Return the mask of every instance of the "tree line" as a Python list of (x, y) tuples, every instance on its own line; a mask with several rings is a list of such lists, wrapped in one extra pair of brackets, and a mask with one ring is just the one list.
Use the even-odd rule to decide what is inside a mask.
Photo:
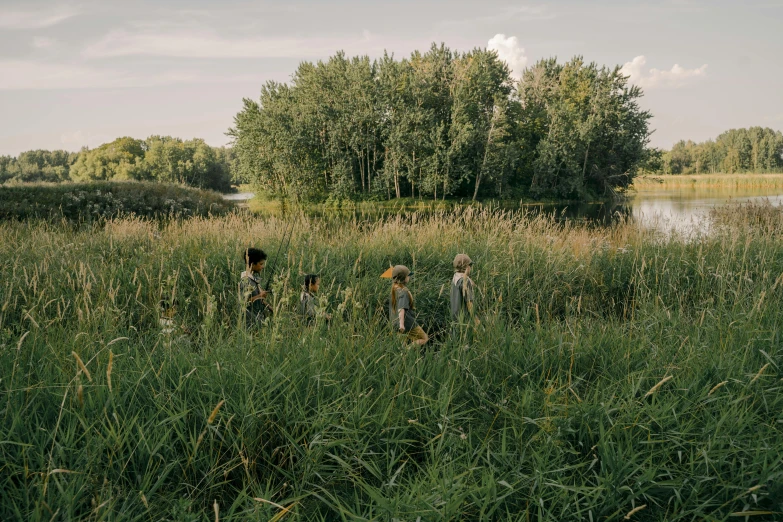
[(627, 187), (648, 158), (649, 112), (640, 108), (641, 89), (628, 83), (618, 67), (601, 67), (577, 57), (561, 64), (555, 59), (542, 60), (524, 71), (520, 82), (513, 81), (508, 67), (493, 51), (477, 48), (463, 54), (435, 44), (428, 51), (398, 60), (387, 54), (375, 61), (366, 56), (348, 58), (342, 51), (325, 61), (301, 63), (289, 83), (268, 82), (262, 87), (259, 100), (246, 99), (229, 132), (233, 142), (235, 177), (250, 181), (272, 194), (300, 200), (422, 198), (536, 197), (581, 198), (610, 195)]
[(223, 191), (229, 190), (232, 182), (230, 165), (231, 159), (231, 148), (212, 148), (201, 139), (183, 140), (167, 136), (152, 136), (144, 140), (122, 137), (93, 149), (84, 148), (79, 152), (35, 150), (20, 153), (18, 157), (0, 156), (0, 182), (44, 182), (107, 180), (131, 180), (173, 182), (201, 188)]
[(783, 172), (783, 133), (770, 128), (752, 127), (745, 129), (731, 129), (719, 135), (716, 139), (698, 143), (682, 140), (678, 142), (668, 151), (661, 151), (659, 158), (653, 170), (663, 174), (745, 173), (764, 173)]

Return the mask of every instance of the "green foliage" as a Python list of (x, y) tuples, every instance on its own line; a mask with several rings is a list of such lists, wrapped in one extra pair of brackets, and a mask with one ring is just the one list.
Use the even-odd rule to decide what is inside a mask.
[(627, 78), (622, 75), (618, 66), (613, 69), (585, 63), (578, 57), (560, 66), (554, 59), (544, 60), (525, 71), (522, 79), (520, 96), (524, 102), (522, 132), (527, 138), (527, 162), (533, 172), (531, 194), (536, 197), (545, 196), (577, 199), (589, 194), (606, 195), (628, 188), (647, 156), (650, 112), (639, 109), (638, 100), (642, 95), (640, 87), (627, 85)]
[(229, 211), (232, 205), (215, 193), (164, 183), (140, 182), (91, 182), (87, 183), (31, 184), (0, 187), (0, 220), (24, 220), (40, 218), (51, 220), (65, 219), (75, 221), (92, 221), (127, 215), (154, 218), (202, 216), (210, 214), (220, 215)]
[(145, 141), (127, 137), (119, 138), (94, 149), (83, 148), (79, 153), (68, 153), (64, 151), (30, 151), (21, 153), (18, 158), (0, 156), (0, 183), (9, 182), (107, 181), (144, 180), (184, 184), (195, 187), (226, 192), (230, 190), (232, 181), (231, 166), (234, 157), (229, 149), (209, 147), (202, 139), (184, 140), (170, 137), (152, 136)]
[(0, 183), (11, 182), (57, 182), (69, 179), (69, 172), (72, 165), (76, 160), (77, 154), (59, 150), (53, 151), (34, 150), (21, 153), (18, 158), (7, 156), (0, 156)]
[(514, 86), (508, 68), (492, 50), (476, 49), (462, 54), (434, 44), (425, 54), (418, 51), (399, 61), (387, 54), (372, 63), (367, 56), (348, 59), (342, 51), (325, 62), (301, 63), (289, 84), (266, 83), (257, 102), (246, 99), (229, 132), (234, 140), (236, 175), (275, 195), (301, 201), (416, 197), (437, 199), (520, 196), (581, 198), (626, 189), (646, 155), (649, 113), (638, 109), (639, 88), (626, 86), (626, 79), (614, 70), (583, 64), (580, 58), (559, 66), (555, 60), (542, 61), (529, 70), (518, 88)]
[[(236, 283), (243, 268), (242, 249), (251, 243), (274, 253), (286, 226), (282, 219), (246, 220), (237, 216), (171, 222), (163, 226), (142, 219), (122, 219), (79, 229), (32, 223), (8, 223), (0, 231), (0, 519), (41, 521), (54, 519), (143, 520), (461, 520), (620, 520), (637, 508), (630, 521), (734, 520), (754, 511), (753, 520), (778, 520), (783, 509), (782, 322), (783, 222), (777, 213), (776, 233), (742, 226), (695, 238), (663, 237), (630, 224), (607, 230), (559, 225), (546, 219), (467, 209), (460, 212), (393, 216), (383, 220), (322, 221), (296, 215), (290, 250), (273, 281), (275, 322), (252, 337), (241, 329)], [(437, 341), (423, 352), (405, 347), (387, 328), (388, 282), (377, 277), (392, 262), (403, 262), (417, 271), (412, 287), (421, 321)], [(466, 345), (446, 335), (447, 302), (441, 290), (451, 277), (451, 259), (460, 250), (474, 258), (481, 324), (475, 342)], [(296, 313), (302, 273), (320, 272), (322, 300), (335, 316), (330, 327), (304, 327)], [(173, 337), (158, 330), (158, 303), (162, 295), (179, 304), (175, 320), (192, 333)]]
[(670, 151), (664, 152), (659, 172), (665, 174), (742, 173), (766, 173), (783, 172), (783, 133), (769, 128), (753, 127), (746, 129), (732, 129), (719, 135), (715, 141), (711, 140), (701, 143), (695, 143), (690, 140), (677, 142)]

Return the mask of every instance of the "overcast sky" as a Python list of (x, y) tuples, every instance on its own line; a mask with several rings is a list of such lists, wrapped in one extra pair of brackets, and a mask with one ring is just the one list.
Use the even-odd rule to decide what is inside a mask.
[(0, 0), (0, 154), (16, 155), (21, 151), (38, 148), (76, 150), (83, 146), (94, 147), (122, 135), (143, 138), (153, 134), (203, 138), (212, 145), (228, 144), (226, 133), (244, 97), (256, 98), (265, 80), (287, 81), (300, 61), (325, 59), (341, 48), (349, 55), (366, 54), (377, 58), (385, 49), (402, 58), (415, 49), (427, 50), (431, 42), (443, 42), (455, 51), (490, 46), (517, 72), (541, 58), (556, 56), (563, 61), (577, 54), (600, 64), (619, 65), (645, 90), (642, 105), (654, 113), (652, 145), (667, 148), (680, 139), (706, 140), (727, 129), (757, 125), (783, 129), (783, 0), (709, 1), (551, 1), (544, 3), (493, 0), (299, 1), (168, 0), (41, 2), (34, 0)]

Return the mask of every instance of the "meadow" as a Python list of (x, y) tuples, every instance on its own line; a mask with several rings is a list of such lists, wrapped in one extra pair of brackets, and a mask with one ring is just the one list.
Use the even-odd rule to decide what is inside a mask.
[[(715, 211), (716, 226), (707, 234), (687, 237), (644, 230), (629, 222), (605, 228), (557, 222), (541, 215), (469, 208), (384, 217), (314, 218), (300, 213), (262, 218), (244, 214), (162, 221), (123, 217), (96, 224), (5, 222), (0, 228), (0, 520), (634, 520), (781, 520), (783, 510), (783, 349), (779, 332), (783, 317), (783, 225), (778, 208)], [(294, 226), (290, 247), (273, 279), (275, 318), (260, 332), (245, 331), (237, 292), (243, 249), (253, 244), (274, 255), (288, 224)], [(424, 350), (409, 348), (389, 330), (387, 312), (389, 282), (378, 275), (397, 262), (416, 271), (412, 286), (420, 321), (433, 337)], [(451, 337), (447, 317), (451, 259), (460, 251), (474, 258), (481, 323), (470, 340)], [(296, 312), (303, 273), (321, 273), (321, 295), (334, 317), (330, 325), (304, 326)], [(162, 297), (177, 303), (177, 334), (160, 332), (158, 303)]]

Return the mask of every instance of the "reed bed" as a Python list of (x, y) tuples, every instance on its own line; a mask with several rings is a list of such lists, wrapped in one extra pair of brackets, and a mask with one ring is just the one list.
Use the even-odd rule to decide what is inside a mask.
[(783, 173), (757, 174), (753, 173), (737, 174), (719, 174), (677, 175), (648, 175), (637, 177), (633, 183), (633, 188), (640, 191), (645, 191), (659, 189), (686, 189), (690, 188), (699, 189), (783, 189)]
[[(157, 223), (132, 217), (89, 227), (38, 223), (6, 223), (0, 233), (0, 520), (730, 520), (781, 520), (783, 510), (783, 350), (778, 329), (783, 320), (783, 242), (778, 234), (758, 233), (730, 216), (708, 235), (687, 238), (641, 230), (629, 222), (606, 230), (559, 223), (543, 216), (470, 208), (462, 210), (372, 218), (252, 217), (234, 215)], [(291, 246), (273, 281), (275, 320), (259, 334), (244, 330), (236, 289), (245, 246), (257, 245), (274, 254), (288, 220), (294, 220)], [(392, 263), (404, 263), (417, 272), (412, 286), (421, 322), (434, 338), (424, 351), (405, 347), (387, 326), (388, 282), (377, 277)], [(462, 250), (474, 258), (481, 322), (471, 343), (451, 336), (447, 316), (451, 259)], [(309, 271), (322, 274), (322, 294), (334, 316), (331, 325), (304, 326), (295, 313), (302, 276)], [(164, 296), (178, 304), (176, 321), (190, 332), (168, 336), (158, 329), (158, 301)]]

